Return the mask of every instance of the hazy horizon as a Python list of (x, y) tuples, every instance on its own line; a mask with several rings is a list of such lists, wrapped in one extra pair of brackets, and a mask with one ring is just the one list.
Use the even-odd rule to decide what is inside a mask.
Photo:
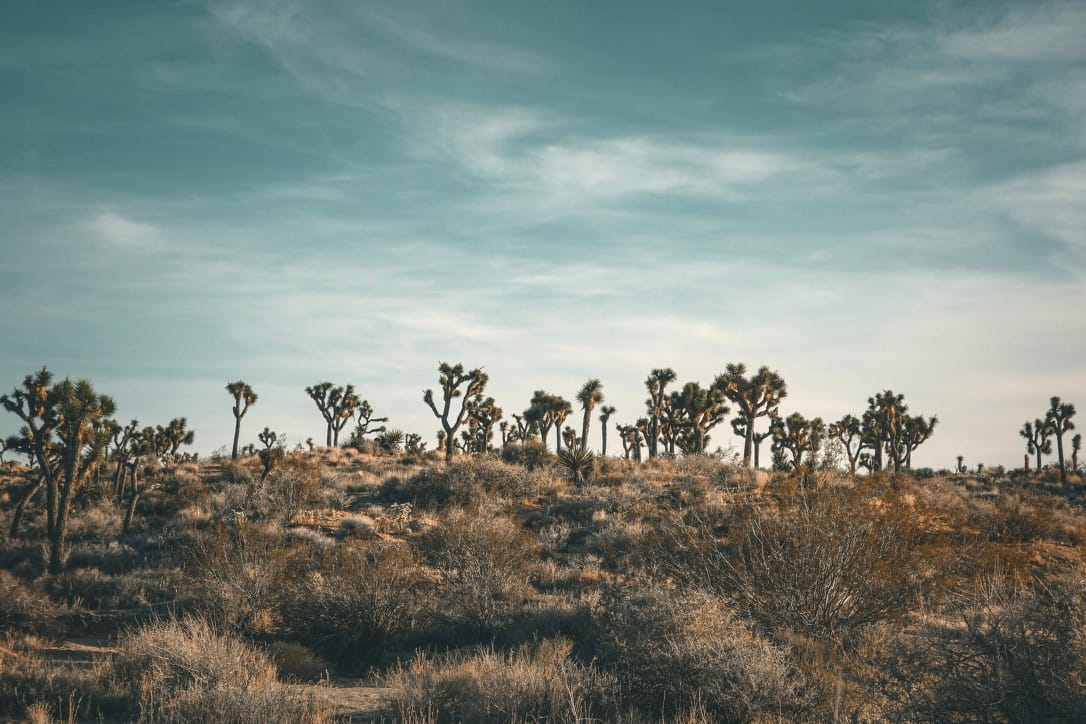
[[(0, 391), (6, 392), (44, 364), (58, 376), (87, 377), (118, 402), (118, 418), (153, 425), (186, 416), (204, 454), (231, 442), (233, 423), (225, 383), (243, 378), (261, 398), (243, 421), (243, 444), (267, 425), (293, 442), (323, 438), (324, 422), (303, 388), (320, 382), (351, 383), (391, 425), (433, 442), (438, 423), (422, 402), (422, 389), (436, 386), (438, 361), (484, 367), (507, 421), (541, 388), (571, 400), (585, 379), (599, 377), (618, 424), (644, 415), (644, 378), (656, 366), (708, 385), (731, 361), (778, 369), (789, 387), (780, 411), (835, 420), (885, 388), (904, 394), (912, 414), (939, 415), (939, 427), (914, 456), (914, 466), (1022, 465), (1021, 423), (1042, 416), (1052, 395), (1086, 407), (1086, 324), (1086, 5), (1060, 2), (771, 2), (760, 6), (694, 1), (668, 11), (650, 3), (402, 3), (194, 1), (8, 5), (0, 29), (0, 306)], [(725, 422), (713, 431), (711, 446), (742, 445)], [(16, 432), (18, 419), (3, 413), (0, 434)]]

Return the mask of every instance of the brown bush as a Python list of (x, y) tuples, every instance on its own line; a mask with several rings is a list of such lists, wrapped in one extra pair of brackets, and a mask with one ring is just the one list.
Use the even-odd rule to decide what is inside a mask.
[(448, 513), (419, 539), (418, 544), (421, 554), (428, 563), (438, 569), (441, 579), (438, 591), (441, 601), (435, 612), (439, 618), (455, 625), (463, 626), (478, 635), (492, 634), (507, 621), (512, 611), (522, 603), (528, 591), (529, 566), (538, 559), (539, 541), (508, 518), (473, 511), (455, 510)]
[(295, 695), (278, 683), (275, 666), (265, 654), (234, 637), (217, 633), (207, 621), (199, 618), (148, 624), (127, 635), (121, 642), (115, 665), (117, 679), (128, 684), (131, 697), (138, 702), (141, 721), (162, 722), (283, 722), (323, 722), (331, 720), (330, 714), (311, 697)]
[(521, 466), (504, 463), (490, 456), (470, 456), (459, 459), (447, 467), (438, 467), (421, 470), (405, 482), (389, 481), (381, 487), (381, 491), (384, 496), (412, 503), (417, 506), (436, 505), (454, 505), (462, 507), (476, 506), (495, 496), (514, 500), (536, 495), (550, 480), (543, 472), (527, 470)]
[(797, 716), (802, 710), (802, 689), (798, 675), (789, 662), (787, 652), (755, 633), (750, 625), (741, 620), (719, 598), (703, 594), (680, 594), (656, 588), (635, 594), (613, 589), (605, 596), (596, 614), (599, 657), (604, 669), (617, 675), (624, 704), (636, 706), (643, 714), (664, 714), (668, 718), (701, 706), (717, 721), (752, 721), (768, 715), (790, 712)]
[(829, 643), (842, 644), (867, 625), (905, 615), (922, 593), (931, 592), (942, 569), (940, 558), (923, 546), (915, 511), (896, 496), (875, 497), (869, 488), (795, 489), (766, 504), (741, 503), (725, 522), (695, 517), (689, 526), (662, 530), (658, 553), (663, 571), (692, 587), (705, 589), (729, 598), (741, 613), (758, 621), (769, 630), (786, 629)]
[(955, 598), (941, 617), (928, 620), (916, 634), (903, 640), (897, 648), (887, 654), (886, 668), (895, 674), (900, 708), (894, 715), (916, 721), (1086, 721), (1086, 579), (1081, 574), (1048, 581), (1036, 581), (1028, 589), (997, 573), (979, 578)]
[(394, 690), (389, 702), (403, 721), (452, 721), (470, 724), (521, 722), (575, 722), (598, 721), (597, 716), (610, 710), (613, 680), (589, 666), (583, 666), (570, 659), (572, 643), (564, 639), (553, 639), (522, 646), (505, 655), (491, 650), (480, 650), (434, 658), (422, 655), (392, 670), (383, 682)]
[(45, 591), (38, 586), (24, 582), (6, 570), (0, 569), (0, 634), (32, 633), (37, 634), (55, 633), (62, 628), (66, 620), (74, 614), (72, 610), (53, 601)]

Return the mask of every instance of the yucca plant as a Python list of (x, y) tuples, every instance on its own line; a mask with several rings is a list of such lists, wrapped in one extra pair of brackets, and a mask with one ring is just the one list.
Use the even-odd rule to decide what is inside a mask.
[(583, 445), (575, 448), (564, 448), (558, 452), (559, 463), (565, 468), (572, 482), (580, 484), (586, 483), (591, 479), (594, 469), (595, 454)]

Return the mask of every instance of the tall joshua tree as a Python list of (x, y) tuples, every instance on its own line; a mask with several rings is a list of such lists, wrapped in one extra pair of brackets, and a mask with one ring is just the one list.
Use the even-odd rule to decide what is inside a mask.
[(562, 450), (562, 427), (565, 421), (572, 412), (572, 407), (569, 401), (557, 395), (553, 395), (548, 398), (546, 409), (547, 417), (554, 426), (556, 434), (556, 453)]
[(1061, 476), (1061, 483), (1064, 487), (1068, 485), (1064, 460), (1063, 433), (1074, 430), (1075, 426), (1071, 419), (1076, 413), (1074, 405), (1069, 403), (1063, 403), (1059, 396), (1052, 396), (1050, 400), (1050, 407), (1046, 414), (1046, 421), (1051, 429), (1057, 443), (1058, 462)]
[[(442, 404), (440, 408), (435, 404), (433, 391), (429, 389), (424, 390), (424, 401), (441, 423), (445, 437), (446, 464), (451, 463), (455, 449), (456, 432), (463, 423), (467, 414), (468, 401), (482, 395), (489, 378), (480, 368), (465, 372), (462, 362), (452, 366), (442, 361), (439, 365), (439, 382), (442, 392)], [(454, 412), (453, 401), (460, 397), (459, 410)]]
[(714, 386), (722, 391), (727, 398), (736, 405), (736, 413), (744, 422), (743, 427), (745, 431), (743, 461), (745, 466), (750, 467), (755, 431), (755, 422), (760, 417), (775, 417), (780, 402), (787, 394), (786, 383), (778, 373), (763, 365), (754, 375), (747, 377), (745, 364), (727, 364), (726, 371), (716, 378)]
[(313, 400), (326, 423), (326, 447), (338, 446), (338, 435), (360, 406), (362, 401), (356, 393), (353, 385), (337, 386), (330, 382), (323, 382), (305, 389), (307, 395)]
[(816, 462), (815, 457), (820, 447), (825, 430), (824, 422), (818, 417), (808, 420), (799, 413), (794, 413), (785, 419), (773, 418), (773, 448), (775, 460), (784, 460), (783, 452), (787, 451), (791, 453), (793, 469), (798, 469), (803, 463), (804, 452), (808, 453), (808, 464), (812, 469)]
[(860, 457), (865, 447), (862, 430), (862, 421), (851, 414), (847, 414), (829, 426), (828, 431), (830, 436), (839, 441), (844, 449), (849, 462), (849, 468), (850, 474), (855, 475)]
[(601, 424), (602, 446), (602, 455), (606, 457), (607, 451), (607, 430), (610, 417), (615, 413), (616, 407), (604, 405), (601, 408), (599, 419)]
[(1019, 434), (1026, 439), (1028, 453), (1036, 455), (1037, 472), (1040, 473), (1042, 469), (1042, 454), (1051, 454), (1051, 440), (1052, 430), (1047, 420), (1035, 419), (1034, 423), (1025, 422)]
[(683, 445), (684, 452), (695, 453), (704, 453), (709, 440), (709, 431), (723, 420), (731, 409), (724, 404), (726, 400), (723, 391), (714, 386), (703, 388), (696, 382), (687, 382), (679, 392), (671, 393), (671, 407), (676, 411), (680, 433), (686, 441)]
[(676, 380), (677, 376), (672, 368), (656, 368), (651, 371), (645, 382), (646, 387), (650, 396), (646, 403), (649, 414), (649, 429), (645, 435), (649, 457), (655, 457), (658, 453), (658, 446), (661, 422), (666, 417), (666, 407), (669, 400), (667, 396), (666, 388), (668, 384)]
[(234, 399), (233, 414), (235, 418), (235, 428), (231, 458), (237, 460), (241, 420), (250, 408), (257, 400), (257, 396), (248, 383), (240, 380), (226, 385), (226, 391), (232, 395)]
[(75, 491), (91, 475), (102, 460), (112, 433), (108, 418), (116, 411), (112, 398), (97, 394), (89, 380), (72, 381), (68, 379), (51, 386), (52, 375), (43, 367), (36, 375), (27, 375), (21, 388), (15, 388), (11, 394), (0, 396), (0, 404), (21, 419), (28, 432), (27, 441), (45, 481), (47, 496), (47, 534), (49, 545), (48, 571), (55, 574), (61, 571), (64, 563), (68, 518)]
[(587, 448), (591, 416), (596, 406), (604, 400), (602, 384), (599, 379), (593, 378), (586, 381), (575, 397), (583, 411), (583, 416), (581, 434), (581, 446)]

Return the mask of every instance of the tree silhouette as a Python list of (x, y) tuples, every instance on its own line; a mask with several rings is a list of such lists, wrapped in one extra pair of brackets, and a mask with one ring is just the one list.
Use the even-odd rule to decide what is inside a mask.
[(234, 398), (233, 414), (235, 418), (235, 428), (231, 458), (237, 460), (241, 420), (250, 408), (257, 400), (257, 396), (248, 383), (240, 380), (226, 385), (226, 389)]
[[(439, 381), (442, 391), (442, 406), (440, 410), (435, 404), (432, 389), (424, 390), (424, 401), (439, 420), (445, 433), (445, 443), (446, 463), (451, 463), (456, 445), (456, 432), (463, 423), (467, 414), (468, 400), (482, 395), (489, 378), (479, 367), (466, 373), (461, 363), (452, 366), (443, 361), (439, 365)], [(457, 398), (461, 398), (460, 410), (453, 414), (453, 401)]]
[(616, 407), (604, 405), (601, 408), (599, 419), (601, 424), (602, 446), (602, 456), (606, 456), (607, 452), (607, 430), (610, 417), (615, 413)]
[(1072, 470), (1077, 472), (1078, 468), (1078, 453), (1080, 452), (1082, 443), (1082, 434), (1077, 434), (1073, 436), (1071, 441), (1072, 445), (1072, 453), (1071, 462)]
[(665, 418), (666, 412), (665, 408), (668, 400), (666, 386), (677, 378), (676, 373), (670, 368), (658, 368), (652, 370), (644, 383), (650, 396), (646, 403), (648, 412), (649, 428), (645, 434), (649, 458), (657, 456), (661, 422)]
[(865, 448), (863, 438), (862, 421), (851, 414), (847, 414), (829, 426), (828, 431), (829, 435), (839, 441), (845, 450), (849, 465), (850, 474), (855, 475), (860, 457)]
[(97, 394), (89, 380), (72, 381), (67, 379), (51, 386), (52, 375), (44, 367), (35, 375), (28, 375), (20, 388), (0, 397), (0, 404), (21, 419), (26, 427), (28, 444), (44, 478), (47, 495), (47, 536), (50, 549), (48, 567), (51, 574), (59, 573), (63, 568), (69, 515), (74, 493), (100, 463), (110, 440), (111, 430), (108, 422), (116, 407), (111, 398)]
[(744, 443), (743, 462), (745, 466), (750, 467), (754, 441), (756, 418), (767, 416), (774, 417), (781, 401), (787, 394), (787, 387), (782, 377), (776, 372), (764, 366), (748, 379), (746, 375), (746, 366), (742, 363), (726, 365), (726, 371), (717, 377), (713, 386), (721, 390), (728, 399), (736, 405), (736, 413), (743, 421), (743, 428), (745, 432)]
[(813, 468), (816, 463), (816, 456), (821, 444), (825, 431), (825, 426), (821, 418), (817, 417), (809, 420), (799, 413), (793, 413), (784, 419), (774, 418), (772, 427), (774, 460), (778, 462), (788, 461), (782, 454), (787, 451), (791, 456), (791, 468), (798, 469), (803, 463), (804, 452), (808, 453), (808, 465)]
[(704, 453), (709, 440), (709, 431), (723, 420), (731, 409), (725, 405), (726, 398), (722, 390), (714, 386), (703, 388), (696, 382), (687, 382), (680, 391), (672, 393), (670, 400), (672, 409), (676, 411), (677, 424), (671, 425), (680, 428), (680, 436), (684, 439), (683, 450), (689, 453)]
[(285, 456), (285, 452), (277, 434), (266, 426), (258, 436), (259, 441), (264, 447), (257, 452), (263, 467), (260, 480), (264, 483), (272, 470), (282, 462)]
[(464, 443), (465, 452), (479, 454), (487, 452), (490, 447), (490, 442), (495, 424), (501, 419), (503, 412), (497, 405), (493, 397), (483, 399), (480, 394), (468, 401), (467, 407), (468, 415), (467, 419), (468, 429), (461, 433)]
[(1075, 426), (1071, 419), (1076, 413), (1074, 405), (1069, 403), (1063, 403), (1059, 396), (1052, 396), (1050, 400), (1050, 407), (1046, 414), (1046, 420), (1057, 442), (1058, 463), (1060, 469), (1061, 483), (1065, 488), (1068, 484), (1064, 462), (1063, 437), (1064, 433), (1074, 430)]
[(1026, 421), (1018, 434), (1026, 439), (1028, 453), (1036, 455), (1036, 464), (1038, 474), (1042, 469), (1042, 454), (1051, 454), (1051, 441), (1052, 429), (1048, 420), (1035, 419), (1033, 423)]
[(576, 398), (583, 411), (581, 434), (582, 444), (587, 447), (591, 416), (596, 406), (604, 400), (603, 387), (599, 379), (593, 378), (585, 382), (581, 389), (577, 392)]
[(896, 394), (888, 389), (868, 399), (868, 407), (863, 416), (861, 431), (862, 444), (873, 449), (874, 454), (872, 470), (876, 472), (883, 469), (884, 461), (883, 452), (888, 456), (895, 472), (910, 466), (912, 453), (932, 435), (938, 420), (936, 416), (926, 419), (921, 416), (909, 417), (903, 394)]
[(362, 402), (356, 393), (353, 385), (337, 386), (330, 382), (323, 382), (305, 389), (307, 395), (313, 400), (326, 423), (326, 447), (338, 446), (338, 435), (360, 406)]
[(185, 417), (172, 419), (167, 426), (158, 428), (158, 432), (161, 437), (166, 448), (165, 454), (172, 456), (176, 455), (179, 448), (183, 445), (190, 445), (194, 443), (195, 437), (195, 431), (187, 429), (187, 421)]
[(378, 435), (386, 431), (386, 426), (382, 424), (372, 427), (375, 423), (384, 423), (388, 421), (389, 417), (376, 417), (370, 403), (366, 400), (361, 400), (355, 411), (357, 423), (348, 444), (360, 450), (366, 435)]
[(562, 425), (572, 411), (572, 406), (568, 401), (558, 395), (554, 395), (542, 390), (536, 390), (533, 395), (529, 407), (524, 414), (524, 418), (539, 431), (541, 440), (545, 443), (552, 427), (556, 430), (556, 452), (561, 450), (562, 438)]

